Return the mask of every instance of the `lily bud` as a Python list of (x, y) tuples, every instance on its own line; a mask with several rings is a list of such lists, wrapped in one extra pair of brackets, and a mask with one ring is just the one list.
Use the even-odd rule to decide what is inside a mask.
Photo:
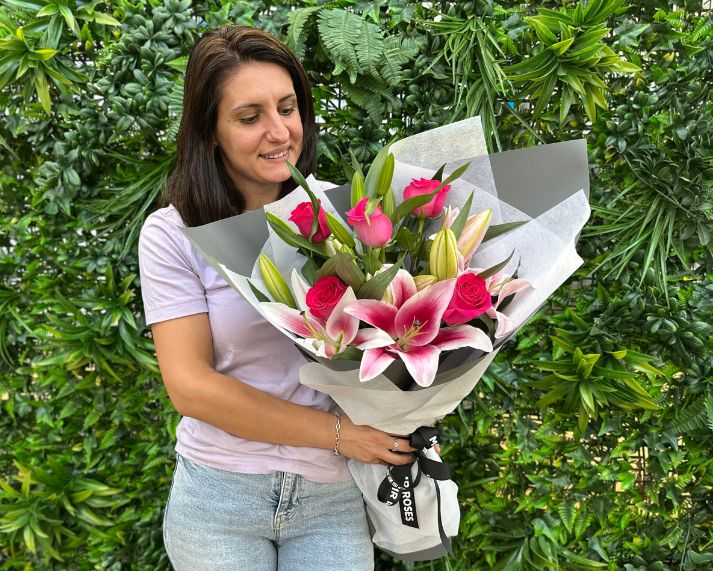
[(459, 252), (463, 255), (464, 261), (467, 264), (470, 260), (481, 243), (486, 233), (489, 226), (492, 214), (492, 210), (488, 209), (480, 213), (472, 216), (468, 218), (459, 239), (457, 243)]
[(416, 285), (417, 291), (421, 291), (421, 290), (434, 284), (438, 281), (435, 276), (431, 275), (420, 275), (418, 276), (414, 276), (414, 281)]
[(288, 285), (270, 258), (261, 253), (259, 257), (259, 268), (263, 279), (270, 294), (275, 301), (286, 305), (296, 310), (296, 303)]
[(451, 279), (457, 277), (458, 271), (458, 247), (455, 235), (449, 228), (442, 228), (436, 235), (431, 247), (429, 260), (430, 270), (433, 276), (439, 281)]
[(336, 245), (333, 239), (329, 238), (323, 242), (323, 250), (325, 254), (330, 257), (336, 255), (337, 250)]

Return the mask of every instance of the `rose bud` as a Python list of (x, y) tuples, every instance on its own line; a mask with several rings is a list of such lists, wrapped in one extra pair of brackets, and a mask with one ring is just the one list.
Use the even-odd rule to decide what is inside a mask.
[(369, 216), (368, 221), (365, 214), (368, 198), (364, 198), (357, 203), (354, 208), (346, 212), (347, 217), (347, 221), (355, 230), (361, 242), (367, 246), (378, 248), (383, 246), (390, 240), (393, 229), (393, 225), (389, 217), (385, 215), (378, 205)]
[(319, 319), (327, 320), (347, 289), (347, 286), (336, 277), (332, 276), (326, 276), (318, 279), (315, 283), (307, 292), (306, 297), (306, 303), (312, 315)]
[(470, 321), (474, 318), (486, 312), (492, 305), (491, 295), (487, 288), (485, 279), (473, 273), (465, 273), (460, 275), (457, 279), (454, 293), (448, 306), (443, 316), (443, 321), (449, 325), (457, 325), (464, 324)]
[[(410, 213), (415, 216), (423, 216), (427, 218), (436, 218), (441, 215), (447, 194), (451, 187), (448, 183), (442, 187), (429, 203), (415, 209)], [(403, 198), (406, 200), (415, 196), (427, 195), (433, 193), (442, 181), (425, 179), (413, 179), (409, 185), (403, 190)]]
[[(293, 210), (288, 220), (294, 222), (303, 237), (309, 239), (311, 233), (314, 216), (313, 206), (311, 202), (302, 202)], [(320, 206), (318, 216), (318, 227), (311, 241), (316, 244), (321, 243), (326, 238), (331, 235), (331, 231), (328, 225), (325, 212)]]

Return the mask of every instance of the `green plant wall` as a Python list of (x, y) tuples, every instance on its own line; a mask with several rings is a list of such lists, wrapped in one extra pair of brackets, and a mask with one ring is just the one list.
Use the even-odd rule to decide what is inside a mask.
[(364, 163), (387, 141), (479, 113), (483, 117), (492, 152), (585, 136), (590, 154), (593, 215), (579, 243), (586, 265), (542, 309), (502, 354), (469, 399), (443, 421), (444, 453), (460, 486), (462, 523), (454, 557), (426, 564), (408, 564), (377, 554), (378, 569), (540, 570), (544, 569), (713, 570), (713, 249), (711, 245), (713, 194), (713, 15), (699, 2), (597, 0), (553, 2), (275, 1), (147, 1), (3, 0), (0, 17), (0, 276), (0, 569), (170, 569), (162, 544), (161, 517), (172, 474), (174, 433), (178, 419), (163, 389), (141, 307), (135, 243), (144, 218), (159, 205), (161, 190), (172, 168), (187, 55), (200, 32), (229, 23), (253, 24), (283, 38), (301, 57), (311, 78), (321, 130), (319, 177), (342, 183), (350, 149)]

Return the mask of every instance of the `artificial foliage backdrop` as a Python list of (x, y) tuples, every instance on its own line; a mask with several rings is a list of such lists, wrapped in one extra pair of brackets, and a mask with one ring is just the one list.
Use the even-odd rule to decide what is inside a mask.
[(374, 1), (118, 0), (3, 0), (0, 13), (0, 261), (0, 569), (171, 569), (162, 545), (161, 518), (172, 475), (174, 432), (178, 419), (163, 389), (141, 306), (136, 253), (138, 233), (147, 214), (160, 205), (161, 190), (173, 165), (187, 55), (200, 33), (227, 23), (254, 24), (284, 39), (300, 55), (311, 78), (321, 132), (319, 177), (341, 183), (350, 148), (360, 161), (368, 162), (385, 142), (473, 115), (482, 115), (492, 152), (585, 137), (590, 155), (593, 215), (579, 243), (586, 264), (502, 353), (468, 400), (443, 421), (443, 454), (460, 486), (462, 522), (453, 557), (426, 564), (402, 563), (377, 554), (377, 568), (530, 571), (546, 569), (713, 570), (713, 142), (713, 16), (709, 1), (611, 0), (519, 2), (378, 0)]

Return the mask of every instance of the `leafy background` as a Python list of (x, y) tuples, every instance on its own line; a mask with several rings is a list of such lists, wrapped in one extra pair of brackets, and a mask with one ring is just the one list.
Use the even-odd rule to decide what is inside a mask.
[(173, 163), (186, 57), (200, 32), (228, 23), (254, 24), (284, 39), (300, 54), (311, 78), (321, 128), (319, 176), (341, 183), (348, 149), (367, 162), (384, 142), (472, 115), (483, 116), (493, 152), (585, 136), (590, 154), (593, 216), (579, 243), (586, 265), (548, 303), (501, 356), (473, 394), (443, 423), (444, 453), (460, 485), (462, 523), (454, 557), (426, 564), (406, 564), (378, 554), (378, 569), (538, 570), (542, 569), (713, 570), (713, 459), (712, 244), (713, 23), (709, 2), (644, 0), (627, 4), (620, 0), (513, 2), (313, 1), (177, 0), (4, 0), (0, 12), (0, 204), (0, 434), (0, 569), (169, 569), (161, 538), (161, 516), (171, 479), (176, 416), (162, 387), (140, 301), (135, 241), (145, 216), (154, 208)]

